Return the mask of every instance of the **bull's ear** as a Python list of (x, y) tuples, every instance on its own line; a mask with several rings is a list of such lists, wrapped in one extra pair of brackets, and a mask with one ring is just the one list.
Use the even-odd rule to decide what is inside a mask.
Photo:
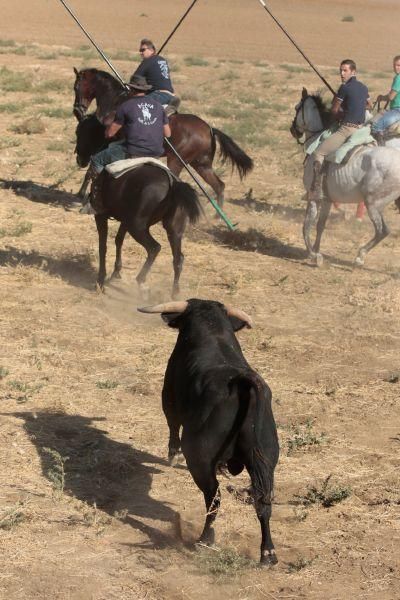
[(176, 312), (168, 313), (165, 312), (160, 314), (163, 321), (167, 323), (170, 327), (179, 329), (179, 318), (182, 314), (180, 312)]
[(251, 328), (251, 325), (247, 322), (235, 316), (228, 316), (229, 319), (235, 332), (236, 332), (244, 328), (244, 327)]

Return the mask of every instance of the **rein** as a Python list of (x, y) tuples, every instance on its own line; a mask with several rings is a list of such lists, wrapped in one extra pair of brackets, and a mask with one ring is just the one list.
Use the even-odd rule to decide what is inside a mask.
[(310, 138), (320, 133), (325, 129), (312, 130), (308, 130), (311, 135), (303, 142), (300, 141), (300, 139), (304, 134), (305, 132), (300, 130), (297, 125), (297, 120), (300, 110), (304, 126), (305, 124), (305, 119), (304, 106), (305, 102), (309, 96), (304, 97), (306, 98), (302, 98), (298, 107), (296, 110), (296, 113), (292, 123), (292, 128), (296, 135), (296, 141), (298, 145), (304, 147), (306, 143), (310, 140)]

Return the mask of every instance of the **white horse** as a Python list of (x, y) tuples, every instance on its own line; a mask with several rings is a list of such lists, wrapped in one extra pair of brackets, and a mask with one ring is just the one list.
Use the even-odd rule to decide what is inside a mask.
[[(383, 218), (383, 211), (386, 205), (400, 198), (400, 146), (398, 140), (390, 140), (385, 147), (366, 147), (359, 150), (346, 164), (340, 165), (328, 162), (325, 178), (325, 192), (322, 197), (317, 227), (317, 235), (313, 245), (310, 239), (310, 232), (317, 219), (319, 202), (308, 200), (303, 229), (303, 236), (309, 255), (319, 266), (323, 264), (323, 256), (319, 253), (321, 237), (333, 202), (348, 203), (358, 203), (363, 200), (375, 230), (375, 235), (370, 241), (360, 248), (355, 263), (363, 266), (366, 254), (389, 234), (389, 230)], [(311, 96), (304, 87), (301, 100), (296, 106), (296, 113), (290, 131), (297, 140), (305, 135), (305, 149), (327, 126), (328, 113), (318, 96)], [(303, 181), (305, 189), (309, 192), (313, 176), (313, 158), (311, 154), (305, 160)]]

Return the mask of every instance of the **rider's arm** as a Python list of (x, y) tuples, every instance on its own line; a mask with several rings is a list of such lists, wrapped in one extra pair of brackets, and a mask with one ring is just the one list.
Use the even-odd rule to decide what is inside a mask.
[(392, 89), (387, 93), (389, 94), (382, 95), (378, 95), (377, 100), (379, 102), (389, 102), (393, 100), (397, 95), (398, 92)]
[(117, 132), (121, 129), (122, 125), (117, 123), (115, 121), (106, 127), (105, 134), (106, 139), (109, 139), (115, 136)]
[(171, 135), (171, 130), (169, 124), (164, 124), (163, 128), (164, 136), (165, 137), (169, 138)]
[(335, 97), (332, 104), (331, 111), (332, 114), (336, 120), (340, 120), (342, 117), (343, 111), (341, 106), (342, 104), (342, 99), (341, 99), (336, 96)]

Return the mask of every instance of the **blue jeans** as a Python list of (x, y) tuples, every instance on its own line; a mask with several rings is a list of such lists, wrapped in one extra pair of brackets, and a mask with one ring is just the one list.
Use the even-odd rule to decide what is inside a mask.
[(147, 98), (152, 98), (161, 104), (166, 105), (164, 104), (169, 104), (174, 97), (173, 95), (166, 92), (158, 91), (160, 90), (155, 90), (146, 95)]
[(97, 173), (101, 173), (106, 165), (119, 160), (123, 160), (127, 158), (127, 152), (122, 142), (112, 142), (107, 148), (99, 152), (92, 156), (91, 162), (97, 172)]
[(371, 126), (371, 132), (382, 132), (394, 123), (400, 120), (400, 108), (396, 108), (387, 111), (375, 122)]

